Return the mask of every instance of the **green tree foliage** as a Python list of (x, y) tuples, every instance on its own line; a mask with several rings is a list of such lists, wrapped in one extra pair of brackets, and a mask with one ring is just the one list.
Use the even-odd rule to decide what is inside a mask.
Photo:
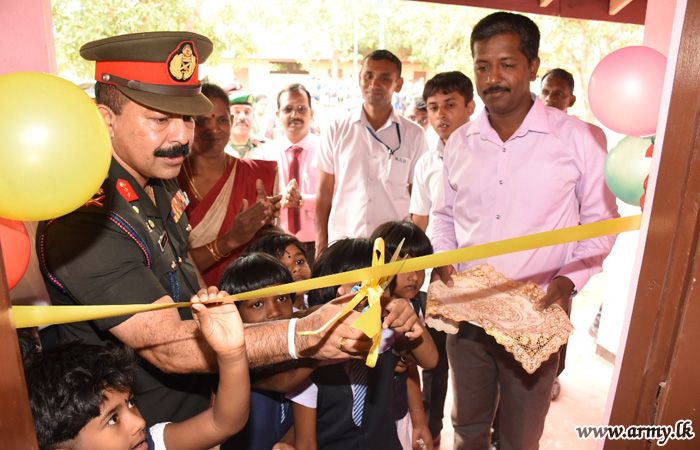
[[(210, 61), (215, 64), (222, 51), (235, 58), (245, 59), (257, 52), (263, 42), (272, 40), (299, 50), (299, 55), (289, 55), (305, 63), (315, 59), (328, 59), (335, 63), (353, 59), (356, 32), (360, 57), (379, 47), (382, 16), (384, 21), (385, 47), (406, 60), (420, 62), (429, 73), (458, 69), (472, 77), (472, 60), (469, 39), (472, 27), (483, 17), (494, 11), (488, 9), (401, 0), (287, 0), (54, 0), (53, 8), (59, 71), (85, 77), (91, 76), (91, 65), (78, 56), (79, 46), (88, 41), (121, 33), (178, 29), (199, 32), (211, 38), (216, 47)], [(641, 44), (644, 27), (608, 22), (600, 22), (535, 15), (528, 15), (539, 25), (541, 33), (541, 75), (553, 67), (563, 67), (575, 75), (580, 99), (587, 105), (587, 84), (593, 69), (604, 56), (621, 47)]]
[(577, 102), (583, 102), (588, 113), (586, 119), (592, 121), (593, 117), (590, 113), (587, 91), (590, 77), (597, 64), (607, 55), (617, 49), (633, 45), (641, 45), (643, 38), (643, 26), (596, 21), (589, 21), (577, 19), (564, 19), (546, 16), (533, 16), (540, 27), (542, 36), (540, 48), (541, 65), (540, 70), (540, 76), (550, 69), (558, 67), (564, 68), (573, 74), (579, 94)]
[(215, 18), (202, 16), (205, 0), (54, 0), (52, 4), (55, 33), (56, 53), (59, 73), (72, 75), (76, 77), (90, 78), (93, 74), (92, 63), (84, 60), (79, 55), (79, 48), (86, 42), (119, 34), (153, 31), (178, 30), (198, 32), (205, 35), (213, 41), (215, 50), (210, 60), (215, 62), (223, 49), (227, 49), (238, 57), (244, 57), (257, 50), (247, 26), (227, 26), (227, 24), (236, 24), (239, 15), (252, 16), (256, 14), (260, 2), (235, 2), (238, 9), (233, 8), (230, 2), (221, 2)]

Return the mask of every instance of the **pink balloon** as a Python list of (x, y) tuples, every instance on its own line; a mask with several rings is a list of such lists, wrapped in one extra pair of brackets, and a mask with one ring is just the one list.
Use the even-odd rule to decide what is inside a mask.
[(590, 108), (597, 119), (609, 129), (628, 136), (648, 136), (656, 133), (663, 84), (666, 66), (666, 56), (651, 48), (642, 46), (630, 46), (615, 51), (603, 58), (592, 73), (588, 89)]

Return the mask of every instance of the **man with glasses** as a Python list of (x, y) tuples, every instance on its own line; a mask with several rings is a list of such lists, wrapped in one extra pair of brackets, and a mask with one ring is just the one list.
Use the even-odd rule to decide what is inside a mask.
[(315, 252), (314, 210), (316, 201), (316, 190), (318, 182), (317, 170), (312, 165), (319, 143), (319, 137), (309, 132), (314, 112), (311, 106), (311, 95), (303, 85), (296, 83), (286, 87), (279, 92), (277, 98), (278, 107), (277, 116), (284, 130), (284, 135), (260, 148), (254, 158), (275, 161), (279, 164), (279, 186), (286, 186), (282, 192), (280, 223), (282, 228), (299, 239), (305, 245), (307, 258), (312, 265)]
[(332, 241), (345, 237), (368, 237), (378, 225), (391, 220), (401, 220), (409, 216), (410, 189), (417, 160), (428, 148), (423, 128), (396, 113), (392, 106), (392, 94), (401, 90), (403, 83), (401, 76), (401, 62), (394, 54), (385, 50), (375, 50), (364, 59), (359, 77), (359, 83), (364, 101), (362, 107), (333, 122), (321, 140), (316, 166), (320, 170), (315, 215), (317, 255)]

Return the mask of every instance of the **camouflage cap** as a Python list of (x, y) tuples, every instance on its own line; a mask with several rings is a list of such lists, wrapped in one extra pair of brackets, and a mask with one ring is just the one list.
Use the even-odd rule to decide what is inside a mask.
[(229, 93), (229, 105), (240, 104), (248, 104), (252, 106), (255, 101), (255, 96), (249, 92), (239, 91), (233, 91)]
[(88, 60), (96, 61), (95, 78), (98, 82), (114, 85), (128, 98), (140, 104), (160, 111), (186, 115), (199, 115), (207, 113), (212, 109), (212, 104), (201, 92), (201, 85), (198, 78), (198, 65), (205, 61), (213, 50), (213, 43), (204, 36), (195, 33), (179, 32), (150, 32), (121, 35), (90, 42), (82, 46), (80, 50), (81, 56)]

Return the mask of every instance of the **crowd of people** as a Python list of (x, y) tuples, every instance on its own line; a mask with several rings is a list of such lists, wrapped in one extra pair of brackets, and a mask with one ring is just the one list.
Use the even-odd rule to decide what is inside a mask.
[[(539, 30), (534, 22), (522, 15), (500, 12), (484, 17), (471, 32), (475, 83), (461, 72), (440, 72), (426, 82), (420, 96), (407, 98), (401, 115), (393, 105), (403, 86), (401, 61), (388, 50), (375, 50), (364, 58), (358, 82), (363, 102), (316, 135), (312, 133), (314, 88), (292, 83), (271, 99), (198, 81), (198, 67), (214, 49), (209, 38), (190, 32), (159, 32), (117, 36), (88, 43), (80, 49), (82, 57), (96, 62), (96, 102), (111, 135), (113, 158), (107, 179), (93, 199), (69, 215), (41, 223), (36, 233), (41, 268), (53, 305), (162, 304), (192, 301), (193, 306), (53, 326), (55, 334), (42, 332), (42, 349), (26, 346), (27, 383), (40, 449), (256, 449), (432, 449), (440, 446), (448, 373), (453, 383), (454, 449), (537, 449), (564, 355), (556, 354), (530, 375), (482, 328), (463, 322), (455, 336), (426, 327), (426, 272), (399, 273), (386, 287), (381, 302), (382, 331), (375, 365), (364, 361), (374, 342), (352, 325), (367, 305), (365, 301), (344, 316), (340, 311), (356, 295), (360, 282), (230, 302), (219, 301), (222, 297), (371, 266), (375, 238), (384, 239), (386, 257), (410, 258), (618, 216), (614, 198), (603, 181), (605, 137), (600, 129), (565, 114), (574, 101), (572, 77), (560, 68), (543, 76), (541, 99), (529, 91), (539, 69)], [(536, 306), (541, 310), (556, 302), (569, 312), (571, 298), (601, 266), (615, 239), (604, 237), (433, 269), (430, 278), (451, 285), (453, 274), (486, 261), (509, 278), (535, 281), (547, 293)], [(277, 129), (255, 111), (260, 101), (277, 104)], [(475, 88), (486, 109), (473, 121)], [(439, 136), (429, 148), (427, 130)], [(334, 326), (322, 326), (340, 315)]]

